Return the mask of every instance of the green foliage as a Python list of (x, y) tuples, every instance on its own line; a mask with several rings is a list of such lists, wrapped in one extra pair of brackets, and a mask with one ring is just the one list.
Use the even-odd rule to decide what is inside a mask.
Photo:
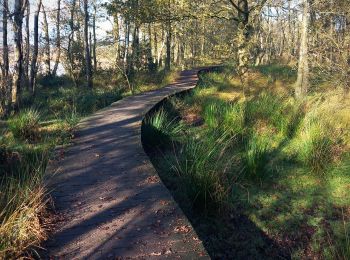
[(265, 65), (257, 66), (256, 69), (265, 76), (269, 78), (273, 81), (277, 79), (281, 79), (287, 81), (295, 81), (297, 75), (296, 70), (293, 70), (290, 66), (277, 64), (274, 64), (270, 65)]
[(165, 110), (161, 109), (151, 115), (145, 118), (142, 128), (142, 132), (147, 140), (147, 144), (153, 146), (163, 145), (167, 145), (171, 142), (171, 138), (174, 139), (180, 135), (182, 131), (182, 125), (178, 123), (177, 118), (172, 118)]
[(226, 104), (220, 100), (214, 99), (210, 100), (209, 100), (204, 104), (203, 113), (203, 117), (205, 121), (207, 126), (210, 128), (217, 128), (221, 122), (222, 116), (223, 111), (225, 110)]
[(183, 184), (183, 187), (188, 197), (195, 207), (208, 213), (218, 210), (224, 209), (224, 205), (228, 202), (230, 191), (230, 181), (224, 171), (220, 171), (228, 164), (223, 164), (223, 160), (230, 158), (225, 158), (225, 150), (230, 142), (225, 134), (215, 138), (210, 138), (210, 137), (200, 140), (193, 138), (189, 138), (184, 145), (181, 152), (173, 166), (176, 172), (181, 179)]
[[(289, 256), (297, 258), (305, 256), (305, 245), (312, 250), (312, 254), (329, 259), (347, 259), (349, 255), (349, 225), (344, 225), (339, 213), (340, 209), (347, 209), (350, 204), (348, 189), (350, 178), (348, 157), (343, 155), (349, 152), (349, 141), (348, 120), (349, 102), (343, 98), (339, 104), (337, 93), (331, 93), (327, 96), (316, 97), (310, 96), (301, 103), (287, 95), (288, 91), (273, 89), (276, 85), (293, 80), (294, 74), (289, 68), (269, 67), (258, 67), (264, 78), (257, 76), (257, 81), (252, 83), (252, 91), (243, 97), (240, 93), (242, 88), (236, 85), (238, 81), (233, 74), (226, 76), (224, 72), (201, 75), (200, 85), (189, 94), (183, 97), (181, 105), (176, 107), (182, 116), (193, 112), (205, 122), (201, 125), (183, 124), (181, 120), (176, 122), (184, 126), (184, 137), (176, 139), (176, 145), (162, 147), (160, 157), (152, 156), (161, 175), (167, 186), (174, 191), (176, 197), (193, 218), (199, 230), (207, 219), (202, 217), (204, 212), (209, 219), (209, 226), (215, 220), (214, 229), (219, 230), (224, 224), (229, 227), (215, 236), (218, 253), (222, 249), (223, 241), (228, 239), (229, 250), (246, 232), (238, 233), (237, 227), (225, 213), (230, 211), (233, 216), (246, 216), (258, 230), (282, 240), (286, 237), (286, 242), (294, 241), (287, 250)], [(261, 82), (268, 84), (267, 88), (269, 92), (258, 89)], [(260, 234), (252, 243), (260, 244)], [(213, 237), (211, 225), (207, 237)], [(349, 217), (347, 213), (345, 217), (346, 224)], [(172, 139), (166, 141), (171, 144)]]
[(264, 92), (257, 97), (257, 98), (247, 101), (245, 107), (245, 117), (246, 123), (251, 125), (253, 123), (258, 119), (263, 120), (267, 120), (272, 126), (276, 128), (280, 131), (284, 130), (288, 124), (288, 118), (284, 110), (284, 105), (283, 100), (279, 97), (272, 94), (268, 94)]
[(33, 142), (39, 138), (39, 124), (41, 115), (40, 115), (39, 111), (33, 108), (29, 108), (31, 109), (26, 109), (22, 111), (17, 115), (16, 115), (8, 121), (9, 128), (15, 137), (29, 142)]
[(244, 170), (248, 177), (252, 179), (264, 179), (264, 171), (268, 161), (269, 147), (270, 143), (268, 137), (260, 136), (255, 133), (254, 132), (247, 141), (242, 157)]
[(242, 139), (245, 132), (245, 127), (244, 123), (245, 117), (245, 112), (244, 108), (245, 107), (240, 104), (236, 103), (232, 104), (229, 104), (224, 110), (222, 115), (223, 119), (223, 124), (222, 126), (225, 130), (230, 132), (232, 136), (236, 136), (241, 138)]
[(331, 133), (327, 131), (327, 126), (317, 121), (310, 119), (312, 120), (307, 121), (301, 134), (300, 144), (298, 147), (298, 155), (299, 159), (313, 171), (316, 172), (321, 172), (325, 171), (327, 167), (332, 161), (333, 157), (334, 137)]

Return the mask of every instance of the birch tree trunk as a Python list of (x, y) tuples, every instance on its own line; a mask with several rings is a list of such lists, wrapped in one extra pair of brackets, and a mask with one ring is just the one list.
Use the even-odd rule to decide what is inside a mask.
[(309, 84), (309, 74), (308, 51), (308, 32), (310, 20), (309, 17), (309, 5), (308, 0), (303, 0), (303, 18), (301, 28), (301, 36), (299, 56), (298, 73), (297, 80), (295, 84), (295, 96), (297, 99), (301, 99), (306, 96), (308, 90)]

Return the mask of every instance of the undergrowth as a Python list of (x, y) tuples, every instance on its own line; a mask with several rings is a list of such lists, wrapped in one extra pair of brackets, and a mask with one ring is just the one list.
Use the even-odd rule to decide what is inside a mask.
[[(180, 115), (175, 118), (164, 107), (144, 121), (144, 129), (157, 122), (157, 129), (162, 129), (161, 140), (166, 139), (166, 146), (158, 147), (162, 153), (152, 153), (152, 159), (166, 183), (175, 193), (175, 197), (180, 198), (180, 204), (198, 217), (205, 215), (220, 218), (227, 212), (237, 212), (228, 214), (244, 214), (258, 227), (290, 252), (290, 257), (302, 257), (309, 255), (320, 257), (332, 256), (341, 259), (347, 254), (350, 197), (346, 190), (350, 182), (350, 170), (344, 166), (349, 160), (349, 118), (346, 111), (350, 111), (349, 98), (335, 90), (328, 92), (312, 92), (304, 102), (295, 101), (291, 91), (296, 73), (289, 68), (275, 65), (255, 67), (250, 80), (252, 86), (243, 98), (243, 90), (236, 76), (226, 70), (202, 75), (197, 88), (183, 98), (176, 98), (176, 102), (171, 101)], [(146, 130), (143, 135), (145, 145), (152, 139), (152, 147), (157, 147), (157, 139)], [(202, 118), (203, 124), (193, 125), (188, 119), (189, 113), (194, 118)], [(173, 123), (181, 127), (181, 134), (172, 132), (177, 128)], [(159, 120), (159, 116), (167, 115), (167, 120)], [(339, 209), (345, 209), (347, 213), (339, 214)], [(221, 246), (211, 244), (210, 247)]]
[[(114, 77), (112, 73), (99, 72), (95, 74), (94, 87), (91, 91), (83, 87), (76, 88), (68, 77), (45, 78), (39, 79), (37, 92), (33, 100), (28, 97), (23, 99), (21, 110), (9, 118), (0, 125), (0, 259), (34, 258), (39, 256), (36, 252), (41, 242), (47, 238), (49, 227), (44, 223), (49, 223), (47, 207), (49, 199), (44, 183), (44, 175), (47, 163), (52, 154), (55, 147), (59, 145), (64, 147), (69, 144), (74, 135), (74, 131), (81, 118), (109, 105), (129, 94), (127, 86), (119, 85), (122, 81)], [(136, 92), (141, 92), (160, 87), (167, 83), (176, 73), (159, 72), (153, 77), (143, 75), (134, 79)], [(163, 131), (170, 132), (170, 126)], [(165, 122), (158, 122), (159, 127)]]

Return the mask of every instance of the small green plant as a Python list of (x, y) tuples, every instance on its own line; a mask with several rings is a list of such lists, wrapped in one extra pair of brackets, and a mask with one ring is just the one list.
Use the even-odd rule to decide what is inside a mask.
[(80, 117), (76, 111), (74, 110), (76, 109), (73, 110), (65, 115), (65, 119), (64, 121), (68, 124), (69, 128), (70, 129), (74, 129), (79, 122), (80, 121)]
[(33, 108), (31, 108), (20, 112), (20, 113), (9, 120), (8, 125), (9, 123), (9, 128), (13, 134), (15, 138), (31, 142), (38, 140), (39, 136), (39, 123), (41, 115), (40, 115), (39, 111)]

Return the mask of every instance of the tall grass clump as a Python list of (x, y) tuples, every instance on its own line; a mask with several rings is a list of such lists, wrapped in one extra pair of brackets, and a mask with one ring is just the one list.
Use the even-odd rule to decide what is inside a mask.
[(171, 116), (162, 108), (154, 113), (146, 117), (143, 123), (142, 130), (143, 134), (147, 140), (147, 143), (152, 146), (165, 145), (170, 143), (172, 138), (179, 136), (183, 129), (181, 123), (180, 125), (176, 117), (171, 118)]
[(285, 115), (284, 106), (283, 100), (279, 97), (272, 94), (268, 94), (264, 92), (257, 97), (246, 102), (245, 107), (245, 120), (247, 124), (253, 123), (258, 119), (266, 120), (267, 121), (278, 130), (282, 132), (288, 123)]
[[(38, 151), (34, 149), (33, 151), (18, 151), (14, 152), (8, 151), (6, 155), (17, 154), (14, 158), (8, 158), (8, 160), (16, 160), (12, 167), (8, 168), (6, 172), (2, 172), (0, 180), (0, 186), (1, 190), (0, 195), (0, 259), (15, 259), (23, 257), (35, 256), (35, 249), (46, 236), (46, 231), (42, 222), (44, 213), (46, 208), (45, 193), (45, 189), (43, 186), (43, 174), (45, 170), (48, 159), (48, 153), (43, 151)], [(16, 157), (20, 154), (20, 158)]]
[(259, 179), (264, 179), (265, 167), (268, 162), (269, 144), (270, 146), (269, 139), (265, 136), (260, 136), (254, 132), (246, 141), (245, 148), (242, 155), (244, 172), (246, 173), (247, 177), (254, 180)]
[(300, 139), (298, 149), (298, 156), (300, 160), (314, 172), (322, 172), (326, 170), (327, 166), (332, 162), (334, 154), (333, 153), (333, 149), (335, 142), (336, 137), (332, 135), (331, 131), (326, 124), (324, 124), (320, 119), (310, 118), (306, 120), (300, 135)]
[(233, 162), (232, 158), (226, 152), (230, 144), (230, 139), (224, 134), (220, 136), (210, 136), (206, 139), (200, 140), (193, 138), (189, 138), (184, 145), (173, 166), (176, 172), (182, 181), (184, 190), (195, 208), (203, 210), (208, 213), (218, 210), (224, 209), (227, 203), (232, 183), (231, 182), (229, 173)]
[(32, 142), (38, 139), (39, 137), (39, 126), (40, 118), (41, 116), (39, 111), (33, 108), (32, 108), (21, 111), (18, 115), (17, 115), (12, 118), (8, 121), (8, 126), (12, 133), (13, 133), (14, 137), (22, 140)]
[(244, 106), (238, 103), (233, 103), (235, 104), (229, 104), (224, 110), (222, 114), (223, 119), (222, 126), (225, 130), (229, 132), (232, 136), (236, 136), (241, 138), (242, 140), (245, 131), (244, 118), (245, 117), (244, 112)]

